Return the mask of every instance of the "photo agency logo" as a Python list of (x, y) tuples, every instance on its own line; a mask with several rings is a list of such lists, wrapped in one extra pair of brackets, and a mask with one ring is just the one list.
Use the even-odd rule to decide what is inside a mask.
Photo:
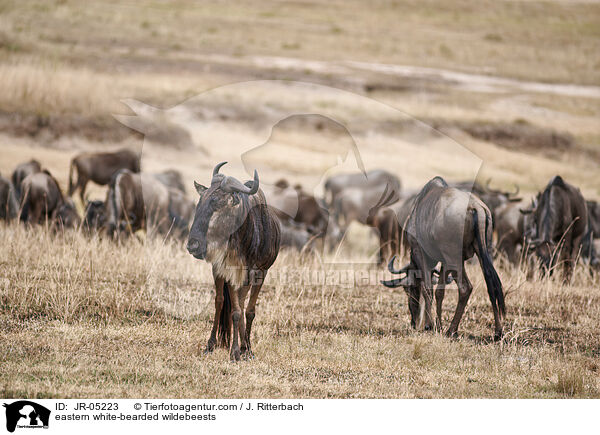
[[(237, 283), (254, 279), (235, 258), (233, 251), (258, 248), (237, 246), (230, 252), (224, 248), (247, 224), (251, 209), (268, 205), (280, 224), (280, 246), (310, 255), (338, 275), (337, 282), (356, 282), (357, 276), (349, 281), (345, 276), (359, 268), (388, 262), (389, 252), (398, 250), (398, 233), (387, 234), (391, 219), (402, 220), (414, 197), (427, 182), (443, 172), (462, 182), (462, 189), (471, 190), (482, 163), (481, 159), (459, 143), (432, 127), (393, 107), (360, 94), (312, 83), (276, 80), (261, 80), (232, 84), (209, 90), (168, 109), (161, 109), (133, 100), (123, 101), (136, 115), (114, 115), (120, 122), (144, 134), (141, 164), (157, 166), (167, 160), (177, 165), (195, 199), (191, 205), (169, 207), (169, 224), (162, 228), (159, 219), (148, 220), (147, 233), (169, 234), (179, 227), (190, 254), (228, 270)], [(141, 185), (146, 205), (158, 202), (152, 186)], [(297, 265), (269, 273), (281, 279), (307, 266)], [(326, 281), (321, 274), (304, 274), (307, 280)], [(377, 285), (382, 276), (373, 276), (366, 279)]]
[(15, 431), (15, 429), (37, 429), (42, 428), (47, 429), (49, 426), (50, 410), (34, 402), (26, 400), (22, 400), (7, 404), (2, 404), (5, 408), (6, 424), (7, 431), (11, 433)]

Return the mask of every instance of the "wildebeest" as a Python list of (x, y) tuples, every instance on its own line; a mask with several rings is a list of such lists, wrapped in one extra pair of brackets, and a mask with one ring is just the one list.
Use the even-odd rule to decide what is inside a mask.
[(335, 197), (332, 209), (334, 219), (345, 233), (351, 222), (356, 221), (366, 226), (370, 216), (375, 215), (377, 211), (381, 208), (397, 202), (399, 198), (399, 193), (396, 187), (390, 188), (387, 184), (369, 187), (352, 187), (344, 189)]
[(520, 211), (524, 204), (509, 202), (500, 206), (496, 211), (496, 223), (495, 228), (497, 235), (497, 240), (496, 249), (506, 255), (507, 259), (514, 264), (519, 263), (524, 244), (525, 236), (524, 225), (525, 217)]
[(177, 190), (184, 194), (186, 193), (185, 187), (182, 174), (177, 170), (173, 169), (169, 169), (153, 175), (162, 183), (169, 188)]
[(106, 220), (105, 204), (104, 201), (98, 200), (94, 200), (92, 201), (88, 201), (85, 206), (83, 224), (83, 231), (88, 234), (99, 231), (105, 226)]
[(169, 217), (169, 190), (151, 174), (141, 173), (134, 173), (128, 169), (122, 169), (115, 173), (111, 181), (105, 202), (106, 214), (106, 230), (108, 235), (113, 238), (134, 233), (142, 228), (148, 233), (156, 232), (160, 234), (167, 234), (171, 225)]
[(47, 221), (56, 224), (60, 227), (65, 228), (72, 228), (78, 225), (79, 219), (73, 204), (65, 200), (59, 185), (55, 178), (46, 169), (44, 171), (30, 174), (23, 180), (21, 185), (20, 208), (21, 212), (20, 219), (28, 223), (37, 224), (41, 224)]
[(169, 197), (169, 204), (168, 208), (169, 220), (172, 225), (171, 232), (178, 238), (186, 238), (188, 235), (190, 225), (194, 216), (195, 204), (187, 198), (183, 192), (178, 189), (168, 189)]
[(19, 207), (17, 194), (12, 183), (7, 179), (1, 176), (0, 177), (0, 220), (10, 220), (15, 219), (18, 215), (18, 211)]
[(379, 258), (378, 263), (382, 264), (388, 261), (395, 255), (399, 253), (401, 247), (408, 248), (408, 242), (404, 236), (403, 229), (416, 200), (417, 194), (413, 194), (391, 205), (379, 209), (367, 219), (367, 224), (377, 229), (379, 234)]
[(489, 248), (492, 238), (492, 220), (491, 213), (485, 204), (474, 195), (449, 186), (441, 177), (436, 177), (427, 183), (415, 200), (415, 206), (408, 220), (405, 231), (411, 249), (410, 264), (399, 270), (395, 270), (393, 266), (394, 257), (390, 262), (389, 269), (392, 273), (408, 274), (404, 278), (381, 282), (386, 286), (393, 287), (404, 286), (409, 294), (409, 308), (411, 315), (411, 326), (416, 327), (420, 307), (419, 300), (420, 294), (424, 296), (425, 329), (431, 329), (433, 322), (431, 312), (433, 296), (432, 277), (435, 266), (441, 262), (440, 277), (435, 292), (438, 329), (441, 328), (441, 313), (446, 284), (450, 275), (458, 284), (459, 298), (455, 313), (447, 332), (448, 337), (455, 335), (472, 290), (472, 285), (466, 273), (464, 262), (477, 254), (485, 280), (494, 316), (496, 340), (502, 336), (502, 326), (501, 319), (505, 312), (504, 296), (501, 281), (494, 267)]
[(274, 186), (263, 189), (266, 198), (270, 206), (273, 211), (281, 221), (291, 219), (298, 223), (305, 225), (306, 229), (312, 234), (324, 234), (327, 229), (328, 219), (328, 213), (326, 209), (322, 208), (317, 199), (312, 195), (302, 190), (301, 186), (297, 185), (291, 188), (286, 180), (278, 180)]
[(596, 268), (600, 266), (600, 258), (598, 257), (600, 254), (595, 246), (594, 240), (600, 239), (600, 203), (593, 201), (586, 201), (586, 205), (588, 214), (588, 223), (587, 230), (582, 241), (582, 257), (586, 259), (589, 265)]
[(63, 230), (69, 228), (79, 228), (81, 223), (81, 219), (76, 209), (74, 202), (70, 198), (66, 198), (60, 205), (56, 207), (51, 216), (52, 220), (52, 224), (54, 229)]
[[(205, 187), (195, 182), (196, 189), (200, 197), (196, 208), (195, 215), (188, 239), (187, 249), (196, 259), (204, 259), (211, 263), (216, 290), (214, 323), (205, 352), (211, 352), (217, 343), (217, 333), (219, 334), (220, 344), (227, 347), (233, 332), (230, 354), (231, 360), (238, 361), (241, 355), (252, 358), (251, 341), (251, 329), (255, 314), (256, 302), (267, 272), (277, 257), (280, 244), (280, 227), (276, 216), (268, 207), (263, 193), (259, 188), (258, 173), (254, 171), (254, 179), (243, 184), (233, 177), (220, 174), (219, 170), (226, 162), (215, 165), (210, 187)], [(250, 297), (245, 313), (245, 323), (243, 316), (245, 301), (249, 291)]]
[(401, 189), (401, 184), (399, 178), (387, 171), (380, 169), (367, 171), (366, 175), (362, 173), (342, 174), (335, 175), (328, 178), (324, 185), (325, 198), (330, 208), (334, 205), (336, 199), (343, 190), (350, 188), (358, 188), (367, 189), (377, 187), (381, 187), (381, 193), (386, 185), (389, 190), (399, 193)]
[(559, 262), (563, 264), (564, 277), (567, 282), (571, 278), (575, 262), (580, 250), (582, 240), (586, 230), (588, 220), (585, 200), (577, 188), (565, 182), (561, 177), (557, 175), (551, 179), (542, 194), (538, 196), (537, 206), (531, 210), (520, 210), (525, 214), (532, 214), (531, 227), (528, 233), (528, 244), (536, 253), (541, 262), (542, 269), (550, 273)]
[(42, 171), (41, 164), (37, 160), (33, 159), (29, 161), (19, 164), (15, 169), (12, 174), (11, 180), (16, 192), (17, 197), (20, 198), (21, 194), (21, 185), (24, 179), (30, 174), (37, 173)]
[[(90, 180), (100, 185), (105, 185), (109, 184), (114, 174), (121, 169), (127, 169), (134, 173), (140, 173), (140, 155), (128, 149), (124, 149), (112, 152), (82, 153), (76, 156), (71, 160), (69, 172), (69, 181), (68, 196), (71, 197), (78, 189), (82, 204), (85, 203), (84, 197), (87, 184)], [(75, 169), (77, 172), (77, 182), (73, 185), (73, 175)]]
[(281, 238), (280, 242), (280, 246), (294, 249), (301, 252), (308, 250), (312, 250), (319, 235), (314, 235), (307, 229), (305, 225), (286, 218), (285, 220), (280, 219)]
[(464, 191), (471, 192), (484, 202), (492, 214), (492, 219), (494, 228), (497, 220), (496, 211), (505, 204), (521, 202), (522, 198), (517, 197), (520, 191), (519, 186), (515, 186), (515, 191), (511, 192), (494, 189), (490, 187), (491, 178), (487, 180), (485, 187), (476, 182), (464, 181), (450, 184), (451, 187), (454, 187)]

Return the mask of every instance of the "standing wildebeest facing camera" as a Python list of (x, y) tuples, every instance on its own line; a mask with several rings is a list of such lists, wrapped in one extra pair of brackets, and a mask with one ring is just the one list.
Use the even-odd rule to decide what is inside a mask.
[[(188, 240), (187, 249), (196, 259), (204, 259), (211, 263), (216, 290), (214, 322), (205, 352), (211, 352), (217, 343), (217, 332), (222, 346), (229, 347), (231, 332), (234, 332), (230, 352), (230, 359), (235, 361), (240, 360), (240, 356), (252, 357), (250, 338), (257, 299), (267, 272), (277, 257), (280, 244), (280, 229), (278, 219), (268, 207), (264, 196), (259, 187), (258, 173), (254, 171), (254, 180), (244, 184), (232, 177), (219, 174), (219, 169), (227, 162), (222, 162), (214, 167), (211, 184), (208, 188), (195, 183), (196, 190), (200, 196)], [(242, 315), (248, 291), (250, 296), (244, 319)], [(238, 336), (241, 342), (241, 350), (238, 341)]]
[[(113, 175), (120, 169), (128, 169), (134, 173), (140, 173), (140, 154), (127, 149), (112, 152), (90, 153), (83, 153), (76, 156), (71, 160), (69, 172), (69, 183), (68, 196), (71, 197), (78, 188), (82, 204), (85, 204), (84, 196), (87, 183), (90, 180), (100, 185), (108, 185)], [(73, 185), (73, 172), (75, 168), (77, 171), (77, 182)]]
[(12, 174), (12, 183), (16, 191), (17, 198), (21, 196), (21, 185), (24, 179), (30, 174), (37, 173), (42, 171), (40, 163), (37, 160), (33, 159), (29, 161), (19, 164), (15, 169)]
[(542, 269), (551, 273), (555, 265), (560, 261), (563, 265), (564, 279), (570, 281), (575, 263), (581, 246), (588, 222), (586, 203), (579, 189), (565, 182), (561, 177), (557, 175), (551, 179), (542, 194), (538, 196), (537, 206), (529, 210), (520, 210), (525, 214), (532, 214), (531, 227), (526, 231), (529, 236), (534, 238), (527, 242), (535, 251), (541, 262)]
[(436, 264), (441, 261), (440, 278), (435, 291), (437, 320), (438, 328), (441, 328), (441, 313), (446, 284), (450, 275), (458, 284), (459, 298), (455, 313), (447, 332), (448, 336), (455, 336), (472, 290), (472, 285), (466, 273), (464, 262), (476, 254), (484, 276), (494, 316), (496, 340), (502, 337), (501, 317), (505, 312), (504, 297), (501, 281), (495, 269), (489, 252), (492, 236), (492, 217), (488, 207), (478, 198), (471, 194), (449, 186), (441, 177), (436, 177), (428, 182), (416, 198), (414, 208), (408, 220), (405, 231), (411, 250), (411, 263), (398, 271), (393, 268), (394, 257), (390, 262), (389, 267), (390, 273), (407, 274), (407, 278), (381, 282), (388, 287), (404, 286), (409, 294), (409, 308), (411, 315), (411, 326), (416, 327), (419, 310), (419, 295), (423, 294), (425, 302), (425, 329), (432, 329), (431, 303), (433, 298), (432, 275)]

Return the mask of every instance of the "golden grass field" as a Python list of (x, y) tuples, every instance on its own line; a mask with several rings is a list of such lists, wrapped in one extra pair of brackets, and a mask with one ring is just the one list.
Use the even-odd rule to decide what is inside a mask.
[[(350, 159), (328, 172), (338, 152), (355, 139), (367, 168), (383, 167), (398, 174), (407, 190), (418, 188), (435, 174), (454, 181), (472, 177), (509, 190), (517, 182), (525, 199), (536, 193), (557, 173), (580, 188), (586, 198), (600, 200), (600, 112), (599, 75), (600, 5), (592, 1), (376, 1), (366, 7), (360, 2), (150, 2), (127, 3), (62, 1), (7, 1), (0, 3), (0, 174), (7, 177), (18, 163), (36, 157), (67, 188), (69, 160), (78, 152), (130, 146), (143, 150), (143, 171), (179, 168), (191, 193), (193, 179), (205, 184), (215, 163), (229, 159), (225, 173), (250, 179), (239, 157), (265, 143), (270, 146), (246, 155), (266, 185), (283, 176), (321, 194), (323, 174), (357, 168)], [(332, 272), (330, 260), (347, 261), (350, 273), (378, 273), (377, 267), (364, 264), (374, 252), (377, 239), (365, 228), (353, 225), (344, 250), (321, 257), (281, 251), (260, 296), (253, 331), (254, 360), (233, 364), (223, 348), (206, 357), (201, 352), (210, 334), (214, 293), (208, 264), (194, 259), (180, 242), (138, 237), (119, 245), (75, 232), (52, 234), (47, 229), (0, 223), (0, 397), (85, 397), (528, 398), (600, 397), (600, 280), (580, 264), (570, 285), (559, 278), (528, 277), (527, 270), (496, 260), (506, 297), (505, 338), (494, 344), (492, 314), (481, 272), (473, 265), (467, 266), (474, 288), (456, 339), (411, 330), (406, 295), (374, 283), (366, 285), (322, 285), (274, 279), (291, 270)], [(468, 134), (463, 125), (484, 123), (505, 132), (526, 124), (544, 133), (573, 138), (568, 146), (558, 147), (553, 141), (508, 145)], [(136, 112), (144, 122), (188, 132), (194, 145), (179, 147), (169, 141), (144, 141), (112, 117)], [(325, 114), (351, 128), (352, 137), (326, 121), (288, 119), (271, 132), (268, 121), (281, 119), (300, 108), (302, 113)], [(456, 289), (451, 285), (444, 301), (444, 326), (448, 325), (456, 304)], [(382, 71), (381, 64), (413, 66), (408, 72)], [(236, 86), (237, 82), (273, 78), (283, 82)], [(105, 187), (89, 185), (90, 198), (104, 198)], [(141, 104), (122, 104), (129, 98), (166, 110), (153, 112)], [(465, 81), (444, 76), (447, 71), (467, 74)], [(324, 87), (302, 87), (286, 80), (315, 83)], [(435, 68), (435, 75), (417, 68)]]

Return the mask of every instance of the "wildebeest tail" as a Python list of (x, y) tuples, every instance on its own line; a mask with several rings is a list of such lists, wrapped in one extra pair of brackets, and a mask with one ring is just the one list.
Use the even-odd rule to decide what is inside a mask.
[(72, 159), (70, 163), (69, 174), (69, 179), (68, 196), (70, 197), (73, 193), (74, 189), (73, 182), (73, 174), (75, 162), (75, 159)]
[(482, 221), (480, 224), (477, 210), (473, 208), (473, 219), (474, 231), (477, 244), (477, 251), (481, 266), (483, 270), (484, 277), (490, 298), (493, 304), (497, 306), (501, 315), (505, 316), (505, 307), (502, 283), (493, 265), (493, 262), (488, 247), (488, 232), (491, 227), (490, 217), (486, 214), (482, 217)]
[(229, 348), (230, 343), (231, 331), (231, 300), (229, 294), (229, 283), (226, 281), (224, 281), (223, 288), (223, 296), (224, 298), (219, 319), (218, 334), (218, 342), (220, 346), (224, 347)]
[(25, 222), (28, 220), (29, 210), (29, 196), (30, 192), (28, 187), (25, 192), (21, 191), (20, 206), (20, 217), (19, 217), (21, 221)]

